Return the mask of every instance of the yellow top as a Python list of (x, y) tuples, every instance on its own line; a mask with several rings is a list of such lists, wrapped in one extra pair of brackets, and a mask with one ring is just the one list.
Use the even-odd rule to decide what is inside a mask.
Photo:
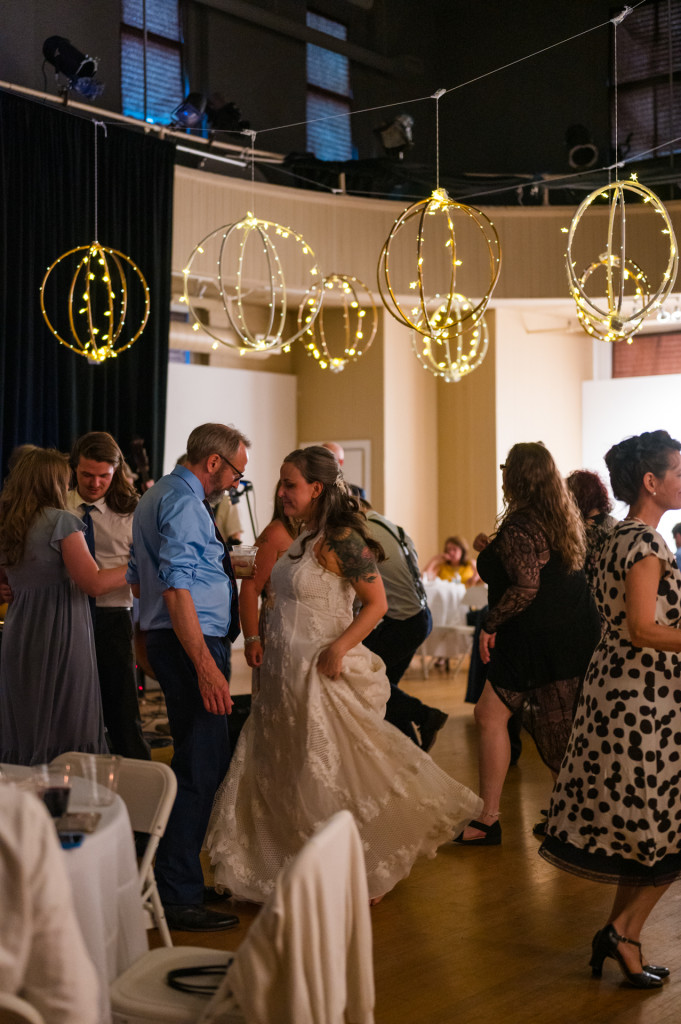
[(450, 582), (457, 580), (460, 582), (467, 583), (473, 578), (474, 570), (470, 564), (462, 564), (455, 566), (450, 563), (446, 562), (438, 569), (437, 578)]

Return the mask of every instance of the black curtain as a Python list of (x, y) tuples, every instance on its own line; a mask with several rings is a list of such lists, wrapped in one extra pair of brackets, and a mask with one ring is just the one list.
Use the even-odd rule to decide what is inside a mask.
[[(98, 129), (97, 215), (99, 243), (128, 255), (144, 274), (150, 291), (151, 311), (145, 330), (131, 348), (97, 366), (60, 344), (47, 327), (41, 314), (39, 289), (46, 270), (62, 253), (95, 240), (94, 122), (71, 113), (68, 109), (44, 105), (9, 93), (0, 93), (0, 451), (2, 475), (15, 445), (29, 443), (69, 450), (76, 437), (90, 430), (109, 430), (127, 455), (132, 437), (143, 437), (154, 476), (160, 475), (163, 456), (168, 350), (174, 145), (114, 124)], [(68, 290), (59, 295), (48, 290), (50, 319), (67, 338)], [(132, 290), (127, 323), (140, 323), (143, 304), (142, 291)]]

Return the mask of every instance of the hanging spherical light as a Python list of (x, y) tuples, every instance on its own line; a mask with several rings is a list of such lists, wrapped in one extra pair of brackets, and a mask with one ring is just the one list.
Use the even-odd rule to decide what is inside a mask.
[[(298, 313), (298, 326), (304, 330), (303, 343), (309, 356), (315, 359), (319, 367), (337, 373), (342, 371), (349, 362), (357, 360), (367, 351), (375, 337), (378, 325), (377, 310), (372, 296), (366, 285), (353, 275), (333, 274), (324, 277), (321, 285), (326, 295), (323, 307), (317, 288), (301, 303)], [(338, 318), (330, 319), (329, 306), (340, 314)], [(339, 295), (339, 302), (329, 301), (329, 293)]]
[(488, 351), (488, 330), (484, 317), (479, 317), (474, 324), (469, 321), (473, 304), (462, 294), (453, 294), (447, 303), (441, 303), (433, 308), (429, 318), (436, 328), (430, 337), (419, 331), (412, 331), (412, 343), (413, 351), (424, 368), (445, 381), (456, 383), (479, 367)]
[[(241, 351), (275, 351), (291, 343), (308, 329), (307, 323), (291, 335), (288, 318), (291, 295), (302, 295), (304, 301), (315, 295), (315, 301), (307, 304), (311, 322), (317, 316), (322, 299), (321, 277), (314, 254), (303, 238), (290, 228), (256, 217), (250, 212), (241, 220), (215, 229), (194, 248), (184, 269), (184, 300), (193, 315), (193, 330), (202, 330), (218, 342)], [(226, 323), (206, 322), (200, 297), (193, 294), (196, 279), (203, 283), (212, 282), (219, 305), (226, 318)], [(285, 280), (282, 259), (287, 260), (287, 275), (296, 277), (295, 286)]]
[[(501, 253), (498, 235), (491, 221), (481, 211), (450, 199), (445, 189), (437, 188), (428, 199), (412, 204), (397, 218), (382, 249), (378, 267), (378, 286), (383, 303), (395, 319), (425, 337), (434, 339), (456, 320), (462, 330), (475, 329), (485, 312), (500, 273)], [(489, 270), (489, 280), (482, 298), (476, 303), (468, 302), (466, 310), (460, 305), (457, 277), (464, 262), (457, 234), (464, 237), (467, 248), (472, 241), (471, 226), (483, 240), (483, 259)], [(408, 226), (415, 230), (415, 238), (410, 234), (408, 245), (415, 243), (416, 270), (402, 281), (396, 281), (392, 266), (406, 263), (393, 252), (398, 238)], [(397, 296), (415, 292), (413, 300), (408, 303)], [(430, 272), (426, 282), (426, 269)], [(472, 264), (472, 253), (468, 253)]]
[[(48, 327), (62, 345), (96, 363), (115, 357), (134, 343), (143, 331), (148, 319), (150, 308), (149, 288), (141, 271), (127, 255), (94, 241), (88, 245), (76, 247), (57, 258), (47, 270), (40, 288), (40, 301), (42, 314)], [(70, 338), (64, 337), (48, 316), (46, 294), (48, 283), (60, 289), (62, 271), (67, 269), (70, 275), (68, 310)], [(133, 332), (124, 333), (131, 290), (141, 288), (144, 305), (141, 322)]]
[[(579, 206), (568, 229), (563, 229), (568, 235), (566, 263), (571, 295), (576, 303), (578, 319), (587, 333), (604, 341), (613, 342), (632, 338), (649, 315), (660, 307), (673, 288), (678, 268), (678, 252), (673, 228), (668, 212), (658, 197), (633, 176), (630, 181), (616, 181), (591, 193)], [(626, 253), (626, 193), (631, 193), (645, 204), (652, 215), (648, 224), (662, 234), (664, 270), (657, 288), (653, 290), (645, 273)], [(604, 251), (582, 272), (578, 273), (575, 246), (577, 231), (587, 211), (599, 198), (610, 202)], [(632, 298), (636, 299), (633, 310), (627, 315), (624, 303)], [(597, 286), (605, 274), (604, 286), (598, 293)], [(653, 221), (653, 217), (661, 217), (661, 223)]]

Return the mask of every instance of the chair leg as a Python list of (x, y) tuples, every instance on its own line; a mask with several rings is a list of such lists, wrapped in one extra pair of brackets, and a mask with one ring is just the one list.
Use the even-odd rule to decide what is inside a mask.
[(151, 905), (153, 918), (160, 935), (165, 946), (169, 947), (173, 946), (171, 935), (167, 923), (164, 910), (156, 884), (154, 879), (149, 892), (149, 898)]

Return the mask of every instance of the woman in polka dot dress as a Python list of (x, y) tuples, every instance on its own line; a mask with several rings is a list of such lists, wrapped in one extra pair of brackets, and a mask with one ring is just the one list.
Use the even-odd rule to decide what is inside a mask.
[(664, 511), (681, 508), (681, 444), (662, 430), (631, 437), (612, 447), (605, 457), (615, 498), (630, 504), (629, 513), (604, 544), (597, 564), (595, 596), (605, 630), (588, 669), (569, 744), (552, 797), (546, 839), (540, 851), (545, 860), (585, 878), (618, 885), (608, 923), (593, 937), (591, 965), (593, 974), (600, 977), (605, 957), (615, 958), (629, 982), (637, 988), (657, 988), (670, 971), (645, 964), (640, 945), (641, 928), (670, 883), (681, 875), (681, 574), (657, 526)]

